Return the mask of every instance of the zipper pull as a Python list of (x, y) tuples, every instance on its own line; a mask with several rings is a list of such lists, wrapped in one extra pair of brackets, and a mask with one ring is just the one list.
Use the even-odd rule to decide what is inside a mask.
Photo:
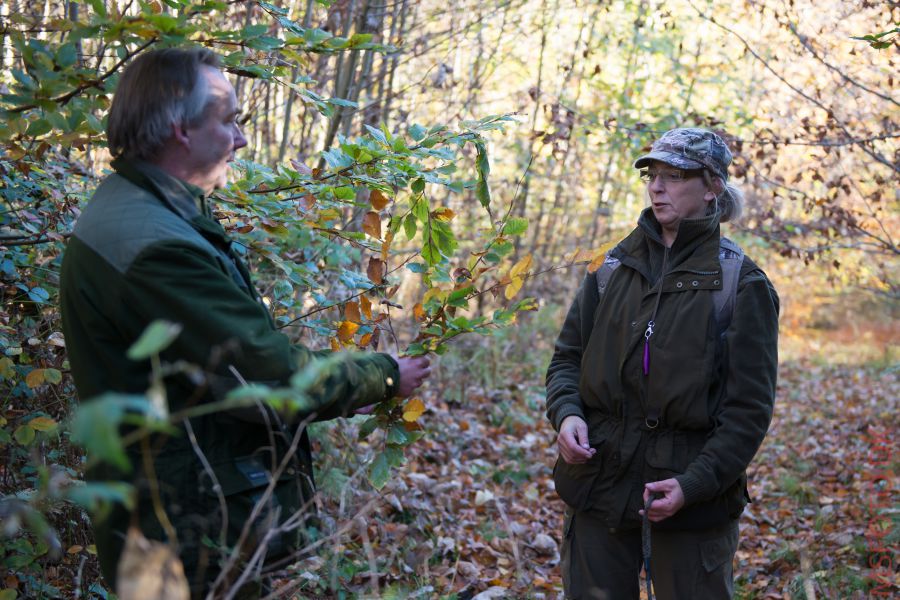
[(650, 320), (644, 334), (645, 340), (643, 356), (643, 373), (645, 376), (649, 375), (649, 340), (654, 332), (655, 321)]

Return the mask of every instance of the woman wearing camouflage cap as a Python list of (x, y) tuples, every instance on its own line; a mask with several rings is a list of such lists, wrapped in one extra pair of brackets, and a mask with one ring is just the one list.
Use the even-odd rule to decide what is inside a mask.
[(733, 560), (738, 541), (738, 519), (748, 499), (746, 469), (766, 434), (773, 411), (777, 362), (778, 296), (766, 276), (735, 244), (720, 236), (720, 223), (740, 216), (742, 193), (727, 181), (732, 155), (719, 135), (702, 129), (682, 128), (666, 132), (634, 164), (646, 183), (650, 206), (641, 213), (637, 227), (611, 251), (600, 270), (586, 275), (564, 322), (547, 375), (547, 415), (558, 432), (559, 459), (553, 472), (558, 495), (568, 504), (562, 550), (563, 579), (567, 598), (638, 599), (641, 568), (650, 576), (658, 599), (730, 599), (733, 588)]

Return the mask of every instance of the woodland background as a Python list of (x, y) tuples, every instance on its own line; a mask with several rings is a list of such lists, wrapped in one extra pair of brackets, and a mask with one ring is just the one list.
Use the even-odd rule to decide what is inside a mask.
[[(95, 410), (79, 410), (70, 379), (56, 302), (60, 257), (74, 220), (109, 163), (102, 129), (121, 66), (146, 48), (190, 42), (221, 52), (236, 85), (248, 147), (241, 152), (231, 187), (217, 194), (218, 215), (243, 246), (268, 303), (284, 330), (310, 346), (438, 353), (436, 373), (418, 400), (384, 408), (374, 417), (314, 425), (319, 485), (329, 543), (279, 576), (285, 597), (557, 598), (561, 588), (557, 565), (563, 507), (552, 491), (553, 432), (543, 417), (543, 375), (561, 319), (584, 270), (631, 228), (646, 199), (631, 161), (660, 133), (677, 125), (709, 126), (727, 137), (735, 154), (734, 179), (748, 194), (744, 220), (724, 229), (766, 270), (781, 294), (781, 369), (775, 421), (751, 472), (752, 503), (744, 515), (736, 575), (739, 598), (862, 598), (897, 594), (898, 325), (898, 225), (900, 10), (896, 2), (816, 0), (760, 1), (398, 0), (298, 0), (283, 3), (168, 0), (5, 1), (0, 6), (0, 388), (1, 598), (112, 597), (98, 576), (85, 510), (129, 498), (123, 487), (83, 485), (84, 446), (112, 461), (121, 452), (115, 399)], [(268, 402), (302, 402), (302, 382), (289, 394), (257, 389)], [(150, 356), (167, 342), (165, 328), (152, 332), (141, 352)], [(148, 428), (166, 420), (142, 403)], [(295, 160), (316, 168), (307, 176)]]

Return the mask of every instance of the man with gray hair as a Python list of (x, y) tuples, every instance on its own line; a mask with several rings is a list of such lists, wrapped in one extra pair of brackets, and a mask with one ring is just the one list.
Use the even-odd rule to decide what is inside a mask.
[[(102, 182), (77, 222), (62, 262), (61, 307), (69, 360), (78, 394), (84, 403), (106, 393), (144, 394), (154, 375), (150, 360), (130, 360), (125, 354), (151, 322), (161, 319), (180, 324), (181, 332), (160, 357), (166, 364), (200, 367), (175, 369), (163, 378), (170, 414), (223, 399), (223, 393), (243, 380), (286, 386), (295, 371), (327, 358), (328, 352), (313, 352), (280, 334), (254, 287), (249, 272), (222, 227), (212, 216), (206, 196), (226, 183), (228, 164), (247, 142), (236, 121), (239, 109), (234, 89), (220, 69), (217, 55), (204, 48), (172, 48), (142, 53), (124, 70), (108, 117), (108, 133), (113, 173)], [(220, 560), (234, 551), (243, 557), (264, 551), (269, 559), (290, 556), (302, 543), (302, 527), (281, 527), (290, 518), (310, 510), (314, 490), (310, 445), (306, 432), (297, 430), (301, 419), (331, 419), (392, 397), (410, 395), (430, 373), (428, 358), (395, 358), (382, 353), (359, 353), (329, 362), (325, 376), (308, 392), (316, 408), (288, 419), (266, 408), (220, 411), (175, 422), (175, 433), (157, 435), (139, 448), (126, 448), (132, 473), (104, 464), (93, 465), (86, 474), (89, 481), (128, 480), (137, 492), (132, 511), (120, 506), (92, 520), (103, 575), (114, 588), (126, 530), (135, 524), (146, 538), (171, 544), (178, 551), (195, 598), (229, 585)]]

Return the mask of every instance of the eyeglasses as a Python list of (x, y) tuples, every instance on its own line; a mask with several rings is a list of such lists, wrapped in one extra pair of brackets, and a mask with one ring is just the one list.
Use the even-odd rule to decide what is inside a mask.
[(640, 177), (642, 181), (649, 183), (655, 180), (659, 176), (663, 183), (677, 183), (699, 176), (699, 171), (684, 170), (680, 169), (659, 171), (646, 169), (640, 171)]

